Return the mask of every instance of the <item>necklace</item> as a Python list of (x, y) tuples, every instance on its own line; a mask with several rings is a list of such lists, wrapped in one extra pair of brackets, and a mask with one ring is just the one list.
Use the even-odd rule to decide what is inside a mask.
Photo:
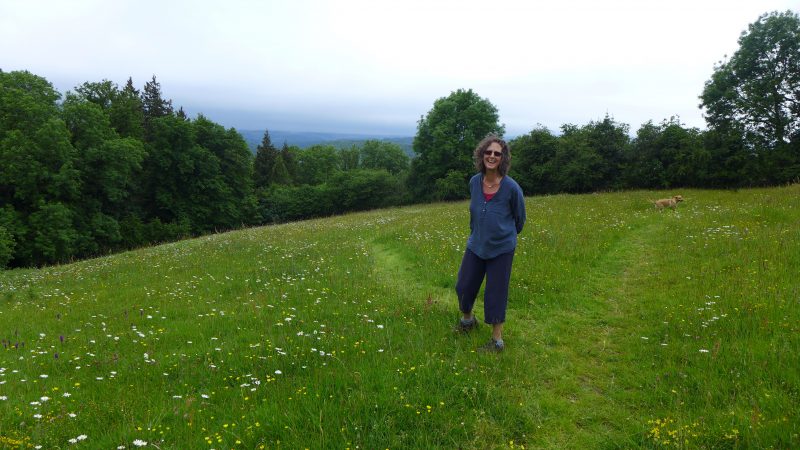
[(489, 189), (491, 189), (499, 185), (500, 180), (493, 184), (489, 184), (484, 178), (483, 182), (485, 186)]

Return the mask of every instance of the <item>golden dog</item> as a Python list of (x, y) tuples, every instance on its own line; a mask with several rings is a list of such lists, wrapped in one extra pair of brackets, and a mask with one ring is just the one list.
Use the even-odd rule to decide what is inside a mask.
[(671, 198), (655, 200), (651, 200), (654, 204), (655, 208), (659, 211), (665, 210), (663, 209), (668, 207), (675, 210), (679, 202), (683, 201), (683, 197), (680, 195), (676, 195)]

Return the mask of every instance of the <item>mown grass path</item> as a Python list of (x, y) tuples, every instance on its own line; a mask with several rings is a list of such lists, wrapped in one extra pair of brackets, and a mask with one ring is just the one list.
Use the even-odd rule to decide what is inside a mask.
[[(501, 415), (518, 415), (518, 443), (525, 442), (535, 446), (569, 448), (603, 445), (639, 446), (642, 442), (641, 433), (627, 431), (624, 422), (638, 424), (641, 418), (624, 415), (628, 407), (624, 384), (631, 361), (621, 357), (625, 352), (623, 336), (636, 334), (627, 314), (635, 309), (636, 299), (629, 286), (648, 274), (654, 249), (647, 236), (664, 232), (663, 224), (642, 222), (605, 244), (587, 265), (587, 270), (575, 277), (560, 294), (563, 308), (554, 308), (546, 314), (537, 314), (527, 308), (526, 298), (520, 291), (512, 292), (512, 300), (521, 305), (512, 305), (509, 344), (500, 364), (490, 355), (474, 356), (493, 366), (492, 377), (501, 377), (497, 405), (486, 404), (487, 408), (504, 410)], [(382, 282), (390, 284), (396, 290), (398, 302), (429, 311), (434, 308), (447, 318), (433, 334), (450, 335), (459, 314), (453, 285), (439, 286), (426, 281), (426, 272), (434, 271), (428, 264), (402, 256), (402, 250), (385, 244), (373, 244), (374, 269)], [(455, 335), (466, 352), (474, 351), (464, 346), (477, 346), (487, 339), (489, 327), (484, 325), (481, 331), (467, 337)], [(476, 444), (489, 442), (495, 437), (487, 424), (486, 436), (477, 436)], [(537, 433), (544, 427), (559, 427), (558, 439), (554, 439), (549, 433)], [(475, 307), (480, 317), (482, 305), (482, 291)], [(499, 381), (488, 378), (481, 382), (490, 383)], [(488, 422), (503, 421), (499, 416)]]

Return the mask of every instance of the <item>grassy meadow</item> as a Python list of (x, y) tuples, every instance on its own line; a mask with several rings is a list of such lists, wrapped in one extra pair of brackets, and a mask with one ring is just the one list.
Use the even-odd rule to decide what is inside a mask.
[[(474, 351), (491, 336), (488, 324), (465, 337), (451, 331), (459, 315), (453, 285), (469, 230), (467, 202), (405, 207), (224, 233), (56, 267), (0, 272), (0, 448), (319, 449), (498, 448), (799, 448), (800, 442), (800, 186), (734, 191), (684, 190), (677, 211), (656, 212), (648, 200), (668, 196), (673, 192), (633, 192), (527, 198), (528, 219), (515, 256), (503, 354), (482, 354)], [(475, 311), (481, 320), (483, 300), (478, 300)]]

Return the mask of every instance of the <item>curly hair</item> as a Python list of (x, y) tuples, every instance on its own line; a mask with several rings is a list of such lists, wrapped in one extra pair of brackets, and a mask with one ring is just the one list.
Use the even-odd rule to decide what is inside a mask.
[(479, 143), (475, 149), (473, 154), (473, 158), (476, 170), (477, 170), (485, 174), (486, 170), (483, 160), (484, 153), (489, 146), (493, 143), (498, 143), (501, 147), (503, 156), (497, 170), (501, 176), (505, 176), (510, 168), (511, 158), (511, 154), (509, 146), (502, 138), (495, 134), (489, 134), (482, 140)]

